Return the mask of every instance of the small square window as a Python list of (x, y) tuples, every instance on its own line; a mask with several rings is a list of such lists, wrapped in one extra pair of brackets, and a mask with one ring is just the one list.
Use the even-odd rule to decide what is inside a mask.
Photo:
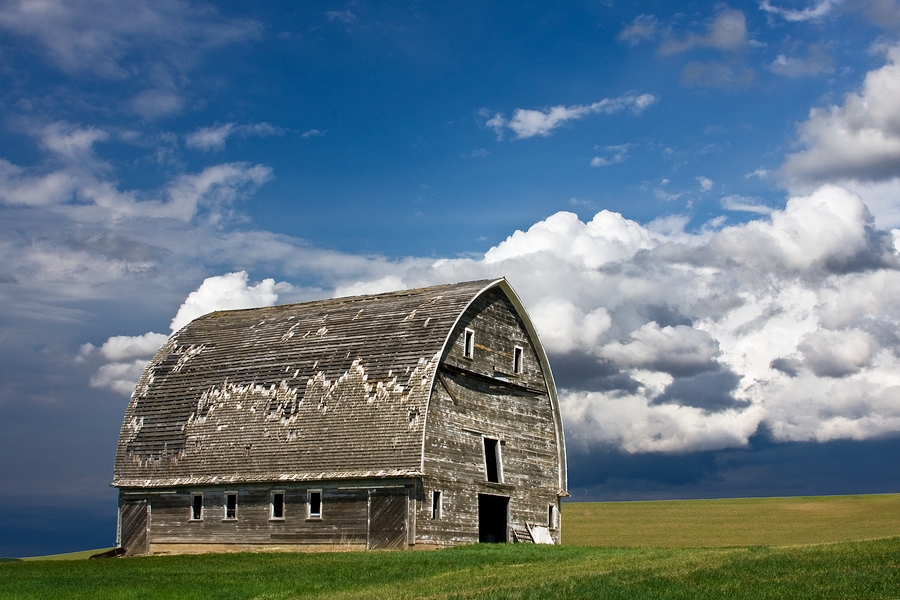
[(464, 340), (464, 358), (474, 358), (475, 334), (474, 330), (470, 329), (465, 329)]
[(308, 519), (322, 519), (322, 490), (310, 490), (308, 493)]
[(190, 520), (195, 521), (201, 521), (203, 517), (203, 493), (191, 493), (191, 507)]
[(271, 493), (270, 514), (270, 519), (275, 520), (284, 520), (285, 500), (285, 495), (283, 491), (277, 491)]
[(435, 489), (432, 493), (432, 501), (431, 516), (432, 520), (438, 520), (442, 518), (442, 492)]
[(523, 348), (517, 346), (514, 348), (513, 359), (513, 372), (516, 374), (521, 374), (523, 370)]
[(225, 495), (225, 520), (236, 520), (237, 502), (237, 492), (227, 492)]

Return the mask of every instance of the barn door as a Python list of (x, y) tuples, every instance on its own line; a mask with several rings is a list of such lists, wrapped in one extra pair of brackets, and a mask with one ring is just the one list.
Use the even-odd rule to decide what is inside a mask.
[(149, 553), (150, 505), (145, 499), (137, 501), (123, 501), (120, 507), (121, 531), (121, 543), (126, 556), (145, 555)]
[(408, 494), (406, 489), (393, 489), (389, 490), (369, 490), (368, 528), (367, 549), (407, 549)]

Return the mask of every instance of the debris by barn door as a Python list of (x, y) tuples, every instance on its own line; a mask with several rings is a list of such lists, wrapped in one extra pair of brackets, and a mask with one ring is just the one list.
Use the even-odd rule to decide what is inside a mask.
[(550, 534), (549, 530), (546, 526), (532, 525), (525, 523), (535, 544), (555, 544)]
[(392, 489), (390, 490), (370, 490), (369, 495), (368, 536), (367, 548), (372, 549), (397, 550), (406, 549), (408, 532), (407, 522), (408, 510), (408, 495), (406, 489)]

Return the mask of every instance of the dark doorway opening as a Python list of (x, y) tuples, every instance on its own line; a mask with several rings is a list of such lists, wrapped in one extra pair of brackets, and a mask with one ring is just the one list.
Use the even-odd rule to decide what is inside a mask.
[(484, 494), (478, 494), (479, 525), (479, 543), (504, 543), (508, 541), (508, 511), (509, 497)]

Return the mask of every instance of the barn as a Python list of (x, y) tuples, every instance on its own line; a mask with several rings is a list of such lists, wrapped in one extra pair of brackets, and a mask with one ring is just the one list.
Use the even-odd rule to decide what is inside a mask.
[(560, 499), (566, 495), (566, 453), (557, 395), (547, 358), (520, 300), (504, 278), (263, 308), (213, 312), (195, 320), (173, 335), (150, 362), (128, 403), (117, 447), (113, 485), (119, 492), (118, 544), (129, 555), (273, 549), (387, 549), (430, 548), (482, 542), (560, 542)]

